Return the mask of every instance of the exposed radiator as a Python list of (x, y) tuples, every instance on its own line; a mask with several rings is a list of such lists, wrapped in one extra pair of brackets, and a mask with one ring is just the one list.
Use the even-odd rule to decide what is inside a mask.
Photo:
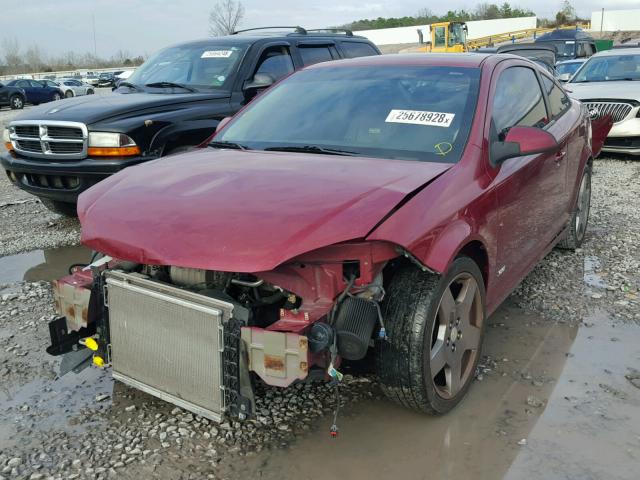
[(111, 341), (111, 358), (114, 378), (126, 384), (213, 420), (220, 421), (225, 410), (222, 371), (224, 323), (232, 316), (234, 305), (220, 300), (197, 294), (147, 279), (135, 274), (112, 271), (106, 273)]

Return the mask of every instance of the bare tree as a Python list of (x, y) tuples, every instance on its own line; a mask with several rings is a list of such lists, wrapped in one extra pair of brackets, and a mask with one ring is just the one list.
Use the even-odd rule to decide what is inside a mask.
[(23, 62), (20, 53), (20, 48), (18, 40), (14, 37), (15, 38), (5, 38), (2, 42), (2, 48), (4, 56), (5, 62), (10, 71), (14, 73), (18, 73), (18, 69)]
[(215, 5), (209, 16), (209, 31), (212, 36), (220, 36), (232, 34), (241, 22), (244, 16), (244, 5), (238, 0), (219, 0)]
[(34, 44), (27, 49), (25, 56), (25, 60), (29, 67), (31, 71), (38, 72), (42, 70), (44, 65), (43, 55), (38, 45)]

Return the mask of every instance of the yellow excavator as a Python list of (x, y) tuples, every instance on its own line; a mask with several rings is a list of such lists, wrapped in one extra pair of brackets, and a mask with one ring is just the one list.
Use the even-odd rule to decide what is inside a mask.
[(448, 22), (441, 22), (430, 24), (430, 40), (420, 50), (426, 52), (441, 52), (456, 53), (468, 51), (467, 42), (467, 35), (468, 31), (466, 23), (461, 21), (452, 21)]

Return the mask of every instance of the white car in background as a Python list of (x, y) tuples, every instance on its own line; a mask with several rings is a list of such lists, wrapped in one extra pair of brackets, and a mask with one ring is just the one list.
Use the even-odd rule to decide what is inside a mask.
[(95, 88), (92, 86), (77, 79), (69, 78), (59, 78), (54, 81), (50, 80), (44, 80), (51, 86), (58, 86), (63, 92), (65, 98), (70, 98), (75, 96), (90, 95), (95, 93)]
[(626, 49), (616, 49), (600, 52), (590, 57), (565, 86), (570, 96), (583, 102), (587, 106), (592, 120), (609, 114), (614, 122), (602, 150), (606, 152), (640, 155), (640, 48), (630, 48)]

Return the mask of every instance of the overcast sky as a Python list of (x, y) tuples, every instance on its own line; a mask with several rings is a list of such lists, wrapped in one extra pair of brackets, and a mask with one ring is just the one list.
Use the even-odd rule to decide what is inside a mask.
[[(0, 38), (15, 36), (24, 47), (36, 43), (47, 53), (58, 54), (70, 50), (78, 52), (93, 51), (92, 14), (95, 18), (97, 54), (107, 58), (120, 48), (133, 54), (149, 54), (169, 44), (207, 36), (209, 12), (216, 0), (0, 0), (1, 19)], [(445, 13), (446, 9), (473, 9), (478, 2), (463, 0), (447, 0), (446, 7), (435, 7), (445, 2), (429, 2), (413, 0), (242, 0), (247, 13), (241, 27), (272, 25), (300, 25), (311, 28), (342, 24), (363, 18), (390, 17), (413, 15), (426, 6), (437, 14)], [(559, 9), (562, 0), (523, 0), (509, 3), (534, 10), (539, 17), (552, 18)], [(592, 0), (573, 0), (580, 16), (590, 18), (591, 11), (600, 9), (605, 2)], [(639, 0), (606, 0), (607, 9), (638, 8)], [(504, 0), (481, 0), (499, 4)]]

